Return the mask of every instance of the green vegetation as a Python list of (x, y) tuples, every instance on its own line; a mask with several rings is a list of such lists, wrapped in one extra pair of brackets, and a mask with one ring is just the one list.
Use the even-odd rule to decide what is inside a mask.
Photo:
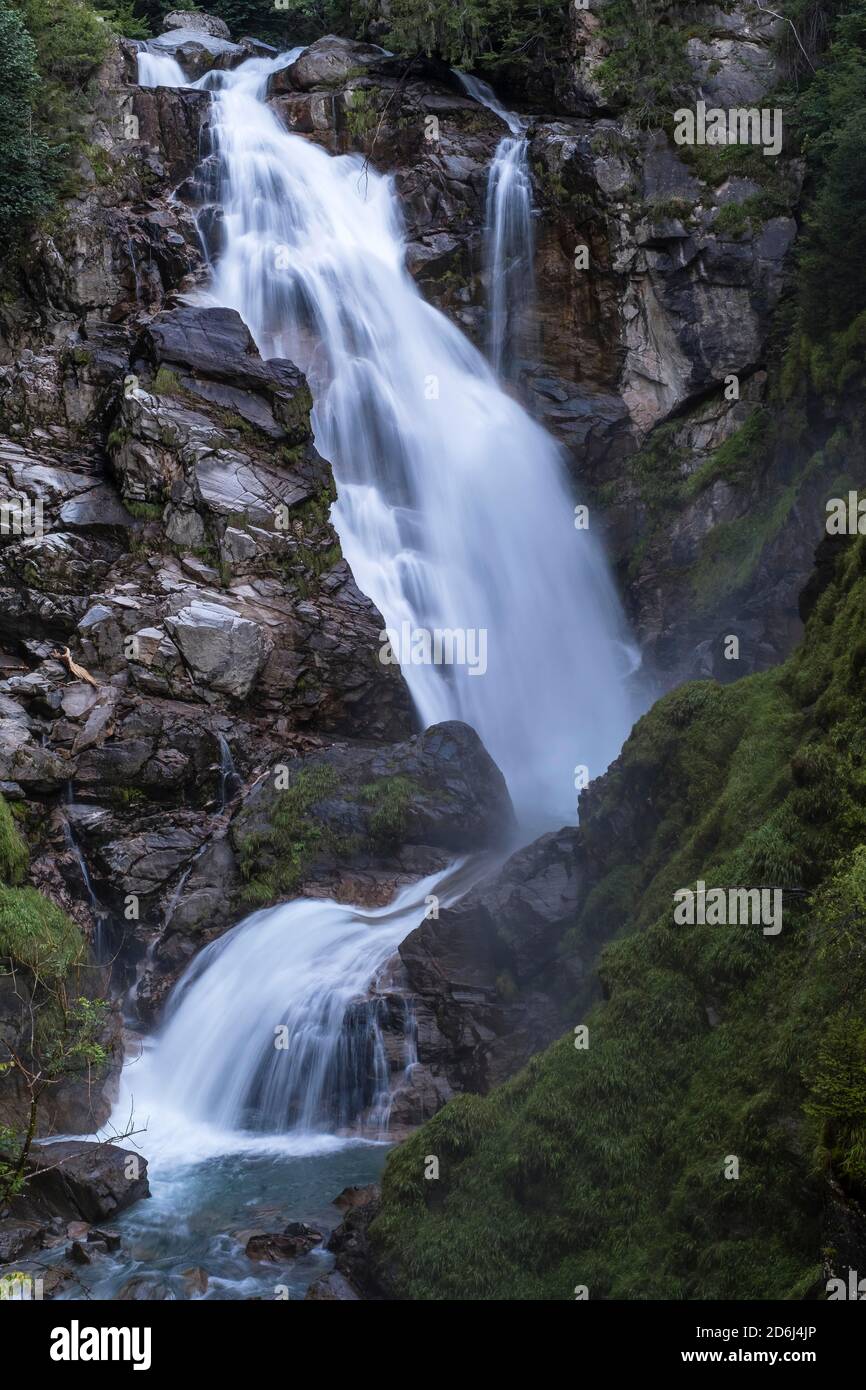
[(32, 131), (32, 104), (38, 88), (39, 76), (36, 65), (36, 49), (19, 13), (4, 6), (0, 8), (0, 148), (0, 230), (6, 236), (19, 221), (32, 218), (48, 208), (52, 201), (50, 170), (46, 166), (50, 157), (49, 147), (39, 134)]
[(22, 978), (18, 992), (21, 999), (20, 1027), (11, 1026), (9, 1000), (0, 1059), (0, 1205), (25, 1185), (27, 1158), (38, 1127), (40, 1105), (47, 1091), (65, 1080), (104, 1066), (108, 1056), (101, 1040), (108, 1006), (102, 1001), (82, 994), (81, 976), (89, 954), (79, 927), (37, 889), (21, 885), (29, 856), (4, 799), (0, 797), (0, 978), (13, 972)]
[(29, 857), (26, 845), (19, 832), (9, 806), (4, 797), (0, 796), (0, 884), (16, 885), (21, 882), (28, 865)]
[(369, 823), (370, 837), (376, 845), (386, 847), (398, 843), (405, 832), (407, 809), (416, 790), (413, 779), (400, 775), (380, 779), (361, 788), (361, 799), (374, 808)]
[(758, 230), (770, 218), (789, 215), (791, 202), (778, 192), (762, 193), (748, 195), (742, 202), (728, 202), (722, 206), (714, 223), (713, 230), (719, 235), (741, 236)]
[(449, 63), (478, 71), (495, 80), (497, 72), (507, 68), (529, 74), (546, 63), (552, 65), (560, 59), (565, 33), (565, 7), (556, 0), (467, 0), (459, 7), (446, 0), (391, 0), (389, 15), (391, 27), (386, 42), (388, 47), (408, 55), (418, 52), (437, 55)]
[(124, 505), (126, 509), (134, 518), (147, 522), (161, 519), (165, 510), (163, 504), (131, 500), (124, 500)]
[(156, 373), (153, 383), (153, 390), (158, 395), (176, 395), (180, 393), (181, 388), (177, 372), (161, 364)]
[[(591, 1298), (799, 1298), (812, 1288), (820, 1274), (822, 1184), (830, 1170), (853, 1197), (865, 1197), (864, 1118), (866, 1111), (866, 697), (865, 693), (866, 541), (859, 539), (843, 555), (836, 579), (817, 600), (803, 644), (783, 667), (723, 687), (704, 681), (675, 690), (638, 723), (616, 767), (584, 798), (583, 831), (601, 874), (575, 925), (573, 942), (617, 936), (603, 953), (601, 968), (607, 1001), (591, 1011), (587, 1051), (564, 1038), (488, 1098), (461, 1096), (393, 1153), (386, 1169), (382, 1212), (371, 1230), (380, 1262), (399, 1295), (412, 1298), (570, 1299), (577, 1284), (588, 1284)], [(760, 885), (785, 889), (783, 932), (771, 939), (757, 927), (673, 926), (673, 891), (702, 878), (709, 886)], [(624, 836), (610, 835), (610, 815), (647, 805)], [(440, 1181), (424, 1181), (424, 1154), (440, 1159)], [(739, 1180), (723, 1176), (728, 1155), (739, 1157)]]
[(278, 794), (268, 830), (245, 835), (238, 844), (240, 869), (245, 885), (241, 895), (246, 903), (258, 905), (274, 902), (293, 893), (316, 855), (335, 844), (326, 824), (315, 815), (315, 808), (338, 790), (338, 778), (333, 768), (324, 764), (299, 771), (289, 787)]
[(672, 7), (668, 0), (611, 0), (599, 12), (601, 32), (611, 51), (598, 70), (598, 79), (610, 100), (627, 106), (631, 117), (639, 126), (661, 126), (674, 110), (686, 103), (692, 92), (693, 80), (685, 49), (685, 41), (691, 34), (682, 23), (692, 6)]

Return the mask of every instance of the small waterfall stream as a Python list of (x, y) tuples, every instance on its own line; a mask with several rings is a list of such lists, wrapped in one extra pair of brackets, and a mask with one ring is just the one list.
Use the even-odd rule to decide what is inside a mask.
[(487, 355), (494, 370), (500, 377), (508, 378), (514, 374), (516, 354), (526, 345), (529, 334), (527, 322), (534, 301), (534, 236), (532, 216), (532, 190), (528, 164), (528, 145), (525, 120), (503, 107), (488, 83), (458, 71), (457, 76), (468, 95), (498, 116), (508, 126), (509, 134), (501, 140), (494, 155), (487, 186), (484, 250), (484, 277), (487, 293)]

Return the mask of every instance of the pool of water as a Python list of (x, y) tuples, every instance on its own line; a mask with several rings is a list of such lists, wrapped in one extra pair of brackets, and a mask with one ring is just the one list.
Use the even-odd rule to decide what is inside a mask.
[[(151, 1195), (108, 1225), (122, 1236), (122, 1248), (115, 1254), (95, 1254), (90, 1266), (72, 1265), (74, 1276), (56, 1295), (57, 1299), (115, 1299), (130, 1279), (145, 1279), (140, 1298), (242, 1300), (303, 1299), (309, 1284), (332, 1267), (333, 1258), (321, 1247), (283, 1264), (253, 1261), (243, 1252), (247, 1239), (255, 1232), (279, 1232), (291, 1221), (304, 1221), (326, 1234), (340, 1221), (341, 1213), (331, 1202), (345, 1186), (378, 1181), (389, 1146), (361, 1141), (340, 1141), (329, 1150), (304, 1154), (237, 1153), (206, 1158), (195, 1163), (161, 1163), (149, 1169)], [(39, 1262), (70, 1265), (65, 1243)]]

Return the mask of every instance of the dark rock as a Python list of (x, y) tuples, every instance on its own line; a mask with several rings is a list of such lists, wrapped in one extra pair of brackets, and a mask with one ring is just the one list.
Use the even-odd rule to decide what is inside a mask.
[(333, 1200), (332, 1204), (341, 1210), (348, 1210), (363, 1206), (372, 1201), (376, 1200), (379, 1194), (379, 1189), (375, 1184), (363, 1186), (350, 1186), (343, 1189)]
[(4, 1216), (0, 1221), (0, 1265), (7, 1264), (28, 1255), (41, 1246), (45, 1229), (44, 1223)]
[(302, 1222), (294, 1222), (289, 1224), (282, 1233), (266, 1233), (253, 1235), (246, 1243), (245, 1252), (251, 1260), (278, 1263), (307, 1253), (323, 1240), (322, 1233)]
[(140, 1199), (149, 1196), (146, 1159), (114, 1145), (75, 1140), (34, 1147), (28, 1165), (28, 1178), (23, 1194), (13, 1200), (13, 1208), (23, 1207), (41, 1217), (58, 1215), (65, 1218), (79, 1218), (89, 1222), (98, 1222), (121, 1212)]
[(305, 1294), (305, 1301), (358, 1301), (361, 1297), (346, 1278), (338, 1270), (333, 1270), (312, 1283)]

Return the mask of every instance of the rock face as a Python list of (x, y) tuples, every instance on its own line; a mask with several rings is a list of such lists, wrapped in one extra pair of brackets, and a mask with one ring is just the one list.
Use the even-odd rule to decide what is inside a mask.
[(417, 1124), (432, 1114), (456, 1091), (484, 1092), (518, 1070), (530, 1057), (563, 1032), (579, 1007), (592, 998), (594, 954), (589, 945), (562, 955), (563, 940), (573, 921), (584, 884), (578, 832), (570, 829), (546, 835), (521, 851), (454, 905), (414, 930), (399, 948), (398, 990), (404, 991), (416, 1025), (418, 1063), (394, 1097), (391, 1115), (395, 1127)]
[[(300, 895), (374, 904), (388, 903), (400, 886), (445, 867), (458, 854), (502, 847), (514, 832), (513, 812), (505, 783), (474, 731), (459, 722), (436, 726), (400, 744), (377, 746), (337, 741), (319, 750), (274, 761), (274, 770), (257, 780), (241, 800), (228, 827), (224, 822), (210, 838), (191, 830), (184, 844), (159, 839), (151, 847), (143, 836), (107, 845), (93, 857), (97, 874), (103, 863), (127, 887), (136, 881), (145, 892), (160, 889), (143, 878), (144, 872), (183, 877), (183, 898), (167, 916), (137, 990), (139, 1011), (148, 1016), (156, 1012), (171, 985), (196, 951), (252, 909)], [(402, 999), (388, 994), (387, 1006), (393, 1030), (403, 1037), (406, 1018)]]

